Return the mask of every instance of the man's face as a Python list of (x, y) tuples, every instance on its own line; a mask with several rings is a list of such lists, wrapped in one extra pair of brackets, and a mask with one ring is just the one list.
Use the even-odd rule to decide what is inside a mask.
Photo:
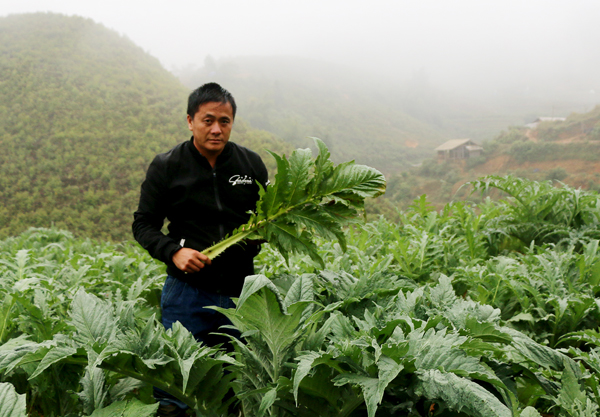
[(200, 153), (208, 159), (218, 156), (223, 150), (229, 139), (233, 123), (233, 112), (231, 103), (209, 102), (201, 105), (192, 119), (188, 114), (187, 118), (189, 129), (193, 134), (193, 142)]

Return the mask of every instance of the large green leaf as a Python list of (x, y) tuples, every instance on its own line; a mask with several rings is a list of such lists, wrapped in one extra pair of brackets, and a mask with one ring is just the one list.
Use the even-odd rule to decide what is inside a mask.
[(12, 384), (8, 383), (0, 382), (0, 416), (5, 417), (24, 417), (27, 415), (26, 410), (26, 396), (18, 394)]
[(264, 395), (260, 404), (259, 410), (258, 411), (256, 417), (260, 417), (264, 416), (268, 409), (273, 406), (277, 398), (277, 389), (278, 388), (274, 387), (267, 391)]
[(108, 394), (105, 389), (105, 381), (104, 370), (97, 368), (92, 368), (88, 367), (84, 375), (81, 380), (83, 390), (78, 394), (83, 404), (84, 412), (89, 415), (93, 410), (102, 408), (104, 404), (105, 399)]
[(246, 277), (242, 291), (238, 300), (236, 308), (238, 309), (242, 307), (248, 298), (262, 289), (265, 288), (269, 289), (277, 298), (279, 304), (282, 311), (286, 311), (278, 289), (272, 282), (272, 281), (263, 275), (254, 275)]
[(289, 162), (288, 181), (290, 185), (287, 187), (288, 191), (288, 197), (290, 204), (294, 205), (306, 198), (307, 192), (306, 186), (309, 184), (311, 177), (305, 174), (310, 170), (312, 163), (311, 153), (309, 149), (298, 149), (292, 153)]
[(341, 386), (348, 384), (359, 385), (363, 394), (364, 400), (367, 406), (368, 416), (370, 417), (374, 417), (377, 407), (381, 400), (383, 393), (383, 389), (385, 388), (379, 379), (361, 375), (353, 374), (342, 374), (334, 379), (335, 384)]
[(302, 318), (302, 310), (307, 304), (301, 302), (294, 304), (295, 308), (292, 314), (288, 314), (279, 293), (266, 277), (260, 276), (249, 277), (248, 290), (243, 292), (235, 309), (226, 309), (214, 308), (228, 316), (237, 328), (245, 332), (257, 330), (261, 340), (265, 342), (275, 362), (273, 365), (275, 368), (281, 365), (281, 361), (286, 357), (288, 351), (300, 335), (298, 327)]
[(374, 198), (384, 193), (386, 186), (385, 177), (378, 171), (369, 167), (348, 162), (335, 166), (330, 160), (330, 154), (322, 140), (314, 138), (319, 154), (315, 160), (310, 159), (310, 150), (295, 150), (289, 159), (272, 154), (277, 163), (278, 171), (275, 177), (275, 183), (260, 192), (256, 211), (247, 223), (239, 228), (229, 237), (204, 251), (211, 259), (217, 256), (230, 246), (248, 238), (268, 240), (287, 259), (290, 253), (308, 254), (313, 260), (324, 268), (324, 264), (313, 241), (315, 235), (328, 239), (337, 239), (345, 250), (346, 244), (342, 227), (354, 221), (363, 205), (365, 198)]
[[(374, 416), (378, 406), (381, 402), (386, 388), (398, 375), (404, 369), (404, 365), (387, 356), (381, 354), (381, 349), (373, 339), (370, 345), (365, 337), (354, 341), (356, 335), (349, 335), (347, 330), (343, 330), (348, 337), (339, 341), (339, 345), (331, 346), (327, 352), (308, 352), (296, 358), (299, 362), (293, 379), (293, 390), (297, 405), (300, 398), (317, 397), (325, 399), (333, 409), (337, 409), (343, 416), (338, 403), (343, 396), (349, 402), (343, 406), (348, 413), (362, 404), (366, 403), (369, 416)], [(362, 400), (355, 395), (347, 396), (356, 389), (349, 389), (350, 386), (358, 386), (362, 395)], [(366, 349), (375, 348), (375, 355), (362, 350)], [(345, 346), (344, 352), (339, 350), (338, 346)], [(371, 364), (375, 368), (367, 371)], [(343, 389), (344, 385), (349, 388)]]
[(76, 354), (77, 352), (77, 348), (70, 346), (58, 346), (52, 348), (46, 353), (33, 374), (29, 377), (32, 379), (38, 376), (45, 370), (52, 365)]
[(110, 388), (109, 392), (109, 396), (112, 401), (122, 400), (128, 394), (135, 390), (138, 390), (145, 386), (144, 382), (134, 378), (126, 377), (121, 379), (114, 385)]
[(444, 275), (441, 275), (439, 279), (439, 284), (430, 289), (430, 298), (434, 306), (440, 309), (448, 309), (455, 303), (457, 298), (451, 283), (451, 279)]
[(570, 366), (566, 366), (561, 377), (561, 389), (557, 400), (564, 408), (570, 407), (574, 402), (578, 401), (583, 404), (586, 402), (586, 395), (582, 390), (577, 377)]
[(521, 412), (520, 417), (542, 417), (542, 415), (536, 410), (532, 407), (527, 407)]
[[(512, 337), (513, 341), (511, 345), (517, 354), (541, 366), (558, 370), (562, 370), (564, 367), (565, 361), (571, 361), (571, 359), (559, 352), (546, 346), (544, 346), (536, 342), (519, 331), (506, 327), (501, 329), (510, 336)], [(518, 361), (518, 357), (514, 361)]]
[(505, 344), (512, 342), (512, 337), (498, 328), (497, 326), (492, 323), (481, 323), (475, 319), (468, 317), (465, 322), (465, 328), (470, 336), (480, 339), (486, 342), (500, 343)]
[(70, 324), (76, 329), (75, 338), (82, 343), (99, 344), (105, 343), (112, 339), (117, 329), (115, 316), (112, 307), (109, 303), (101, 301), (98, 297), (87, 293), (81, 287), (72, 300), (70, 313), (71, 319)]
[(464, 410), (469, 416), (484, 417), (512, 417), (512, 412), (491, 393), (479, 385), (465, 378), (462, 378), (451, 373), (445, 373), (435, 369), (430, 370), (420, 371), (416, 373), (419, 381), (415, 387), (415, 393), (431, 400), (442, 400), (452, 409), (459, 412)]
[(382, 356), (377, 363), (378, 373), (377, 378), (354, 374), (342, 374), (334, 379), (334, 383), (339, 386), (347, 384), (355, 384), (361, 387), (368, 412), (368, 417), (374, 417), (378, 406), (381, 402), (386, 388), (391, 381), (395, 379), (402, 370), (404, 366), (387, 357)]
[[(2, 371), (9, 372), (26, 361), (33, 356), (35, 356), (34, 362), (42, 359), (52, 345), (51, 342), (46, 342), (42, 344), (31, 342), (26, 335), (22, 335), (16, 338), (11, 339), (0, 347), (0, 370)], [(39, 352), (43, 350), (40, 354)]]
[(292, 285), (288, 291), (284, 300), (284, 305), (288, 308), (292, 305), (299, 302), (310, 302), (314, 301), (313, 275), (305, 274), (295, 279)]
[[(193, 389), (206, 378), (210, 372), (215, 372), (215, 367), (220, 369), (223, 364), (236, 364), (235, 360), (231, 357), (226, 355), (215, 355), (215, 349), (198, 343), (190, 332), (186, 329), (177, 321), (167, 333), (167, 339), (166, 343), (170, 356), (175, 358), (178, 369), (181, 375), (183, 392), (188, 392)], [(214, 383), (211, 387), (207, 387), (201, 390), (209, 392), (217, 388), (220, 378), (214, 378)], [(204, 398), (208, 401), (208, 397)]]
[(431, 369), (438, 369), (447, 372), (452, 372), (475, 377), (483, 377), (482, 379), (493, 381), (500, 386), (504, 385), (488, 368), (481, 364), (479, 358), (475, 357), (469, 356), (458, 347), (465, 342), (467, 338), (454, 334), (446, 334), (445, 328), (436, 333), (434, 329), (430, 329), (424, 334), (419, 330), (413, 332), (408, 335), (409, 343), (409, 355), (415, 358), (415, 365), (418, 370)]
[(95, 410), (89, 417), (149, 417), (154, 416), (159, 405), (159, 403), (151, 404), (145, 404), (138, 400), (133, 400), (129, 401), (120, 401), (113, 403), (107, 407)]
[(567, 415), (580, 417), (597, 416), (600, 408), (597, 402), (588, 398), (585, 391), (580, 384), (579, 379), (575, 371), (579, 374), (579, 369), (574, 370), (567, 362), (561, 377), (561, 388), (558, 397), (553, 400), (565, 411)]
[(150, 317), (143, 328), (124, 329), (124, 332), (119, 333), (119, 337), (114, 338), (102, 352), (99, 358), (101, 360), (111, 361), (110, 357), (118, 354), (123, 357), (129, 356), (135, 360), (139, 360), (147, 369), (154, 369), (159, 366), (164, 365), (174, 360), (166, 355), (165, 356), (164, 347), (165, 342), (164, 337), (165, 333), (163, 329), (157, 326), (154, 317)]
[[(324, 364), (335, 369), (341, 374), (344, 370), (339, 366), (340, 364), (335, 360), (331, 354), (324, 352), (306, 352), (306, 353), (297, 357), (298, 365), (293, 380), (293, 392), (296, 402), (298, 402), (299, 387), (306, 377), (318, 366)], [(327, 382), (320, 381), (316, 382), (312, 382), (311, 386), (326, 386), (328, 389), (324, 391), (311, 393), (314, 395), (318, 395), (322, 396), (333, 404), (339, 395), (333, 399), (326, 394), (331, 394), (331, 387), (327, 386), (331, 384), (331, 376), (327, 373), (324, 377)]]
[(237, 359), (244, 365), (236, 368), (240, 378), (236, 385), (245, 408), (254, 415), (261, 415), (277, 406), (276, 401), (281, 402), (286, 397), (290, 397), (291, 383), (288, 378), (293, 350), (304, 333), (302, 323), (305, 318), (305, 311), (310, 303), (306, 291), (310, 281), (302, 280), (292, 287), (288, 293), (287, 304), (282, 299), (278, 289), (263, 275), (248, 276), (241, 297), (236, 301), (236, 309), (226, 309), (211, 307), (225, 314), (242, 333), (245, 343), (235, 339)]

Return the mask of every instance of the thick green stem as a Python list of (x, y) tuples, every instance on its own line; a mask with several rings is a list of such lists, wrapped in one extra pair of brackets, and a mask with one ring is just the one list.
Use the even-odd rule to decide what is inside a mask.
[(293, 206), (290, 206), (280, 210), (275, 214), (265, 219), (259, 221), (255, 224), (247, 224), (243, 226), (241, 231), (231, 236), (220, 241), (214, 245), (201, 252), (208, 256), (211, 260), (215, 258), (225, 251), (228, 248), (242, 241), (252, 234), (266, 226), (267, 224), (272, 222), (279, 217), (290, 212), (297, 207), (304, 206), (309, 203), (316, 200), (320, 200), (323, 196), (318, 196), (312, 199), (303, 201)]
[[(162, 380), (157, 378), (137, 372), (130, 368), (124, 368), (113, 365), (103, 361), (99, 366), (100, 368), (145, 382), (170, 394), (182, 401), (196, 411), (199, 412), (206, 411), (200, 409), (199, 405), (195, 399), (186, 395), (183, 391), (178, 388), (171, 385), (167, 384)], [(76, 363), (82, 365), (87, 365), (88, 363), (87, 358), (78, 358), (72, 357), (66, 360), (70, 363)]]
[(498, 282), (496, 287), (495, 290), (493, 298), (490, 304), (491, 305), (493, 306), (495, 302), (496, 297), (499, 289), (499, 287), (502, 281), (502, 278), (500, 277), (498, 277)]
[(560, 320), (562, 320), (562, 314), (560, 314), (560, 308), (559, 305), (556, 309), (554, 316), (555, 316), (555, 321), (553, 325), (553, 331), (550, 343), (551, 348), (555, 348), (556, 341), (556, 337), (559, 329)]
[(101, 368), (127, 376), (147, 383), (164, 391), (172, 395), (185, 403), (196, 411), (202, 411), (194, 398), (188, 396), (180, 389), (174, 386), (167, 384), (165, 384), (163, 380), (139, 373), (127, 368), (123, 368), (103, 362), (103, 363), (99, 365)]
[(358, 407), (365, 402), (364, 399), (363, 395), (357, 395), (354, 399), (345, 403), (343, 408), (338, 415), (338, 417), (347, 417)]
[(242, 241), (248, 236), (256, 231), (260, 227), (256, 226), (257, 227), (251, 229), (240, 232), (220, 241), (214, 245), (201, 252), (208, 256), (211, 260), (217, 257), (229, 247)]
[(3, 319), (3, 321), (2, 326), (0, 330), (0, 343), (4, 342), (5, 333), (7, 330), (10, 313), (16, 302), (15, 297), (11, 297), (10, 306), (6, 309), (6, 313)]

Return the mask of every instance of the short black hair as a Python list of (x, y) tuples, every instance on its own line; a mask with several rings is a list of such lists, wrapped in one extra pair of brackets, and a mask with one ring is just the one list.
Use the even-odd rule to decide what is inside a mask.
[(225, 89), (218, 84), (213, 82), (207, 83), (197, 88), (189, 95), (187, 113), (192, 119), (199, 109), (201, 105), (210, 102), (228, 103), (232, 106), (233, 117), (235, 118), (237, 106), (233, 97), (230, 92)]

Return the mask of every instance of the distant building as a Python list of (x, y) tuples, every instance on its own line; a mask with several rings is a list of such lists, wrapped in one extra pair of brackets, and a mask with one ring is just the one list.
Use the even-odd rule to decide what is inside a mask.
[(551, 121), (549, 122), (559, 121), (561, 122), (566, 120), (566, 118), (564, 117), (538, 117), (537, 119), (532, 122), (525, 125), (525, 127), (529, 128), (530, 129), (535, 129), (540, 124), (538, 123), (544, 122)]
[(455, 140), (450, 140), (441, 145), (436, 148), (438, 160), (450, 160), (465, 159), (480, 156), (483, 150), (483, 148), (471, 140), (469, 139), (453, 139)]

